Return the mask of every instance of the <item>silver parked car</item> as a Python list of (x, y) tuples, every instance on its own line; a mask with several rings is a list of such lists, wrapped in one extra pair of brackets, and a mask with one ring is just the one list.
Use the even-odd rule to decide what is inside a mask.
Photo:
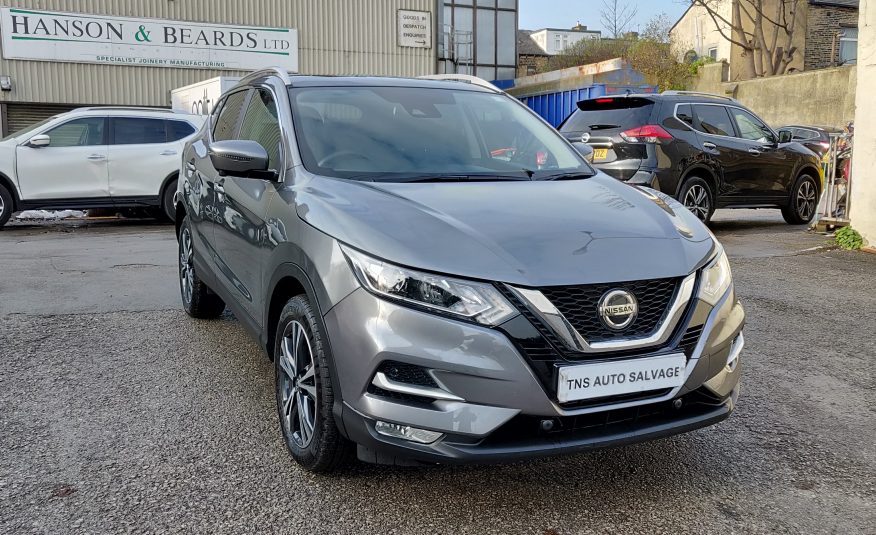
[(710, 231), (676, 200), (652, 190), (629, 186), (594, 170), (568, 141), (516, 100), (475, 78), (466, 81), (292, 76), (271, 69), (252, 74), (224, 96), (204, 129), (186, 145), (176, 204), (182, 300), (186, 311), (195, 318), (216, 318), (228, 306), (275, 361), (277, 407), (282, 435), (294, 459), (312, 472), (336, 469), (354, 450), (363, 461), (394, 464), (503, 461), (633, 443), (701, 428), (727, 418), (738, 397), (744, 312), (736, 298), (727, 257)]

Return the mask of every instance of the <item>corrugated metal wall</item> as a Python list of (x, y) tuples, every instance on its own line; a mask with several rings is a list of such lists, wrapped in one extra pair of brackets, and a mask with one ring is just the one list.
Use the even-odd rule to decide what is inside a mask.
[[(434, 73), (436, 66), (435, 49), (402, 48), (397, 45), (397, 9), (425, 10), (434, 13), (435, 0), (36, 0), (1, 0), (4, 6), (46, 10), (275, 27), (297, 28), (299, 38), (299, 67), (303, 74), (363, 74), (413, 76)], [(200, 69), (165, 68), (23, 61), (1, 59), (0, 74), (12, 76), (14, 88), (12, 92), (0, 92), (0, 102), (29, 102), (87, 104), (112, 104), (169, 106), (169, 90), (219, 75), (240, 76), (241, 72)]]

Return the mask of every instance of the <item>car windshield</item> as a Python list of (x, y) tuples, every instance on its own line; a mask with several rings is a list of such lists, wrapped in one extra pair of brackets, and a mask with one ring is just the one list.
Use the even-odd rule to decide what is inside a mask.
[(458, 179), (488, 180), (549, 178), (553, 175), (582, 173), (586, 177), (595, 173), (577, 152), (552, 129), (507, 95), (476, 91), (435, 88), (388, 87), (313, 87), (290, 89), (293, 120), (304, 165), (309, 171), (327, 176), (360, 180), (395, 181)]
[(10, 134), (0, 140), (1, 141), (7, 141), (7, 140), (24, 136), (39, 129), (51, 121), (58, 118), (58, 116), (54, 116), (49, 118), (26, 127)]

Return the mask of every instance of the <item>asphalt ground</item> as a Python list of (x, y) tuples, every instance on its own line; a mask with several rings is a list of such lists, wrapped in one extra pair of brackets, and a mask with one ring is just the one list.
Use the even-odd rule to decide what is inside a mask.
[(830, 250), (824, 237), (785, 225), (775, 211), (720, 212), (712, 227), (729, 252), (738, 292), (748, 314), (742, 395), (735, 415), (717, 426), (649, 443), (571, 456), (497, 466), (400, 469), (358, 464), (335, 476), (311, 476), (292, 463), (281, 440), (275, 411), (272, 366), (230, 314), (215, 322), (190, 320), (180, 309), (176, 278), (176, 247), (172, 227), (137, 221), (73, 221), (34, 224), (18, 222), (0, 234), (0, 533), (461, 533), (484, 534), (687, 533), (874, 533), (876, 524), (876, 423), (873, 406), (876, 348), (876, 255)]

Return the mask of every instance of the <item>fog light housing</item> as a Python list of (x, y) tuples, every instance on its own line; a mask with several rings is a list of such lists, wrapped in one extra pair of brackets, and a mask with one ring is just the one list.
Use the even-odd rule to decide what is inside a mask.
[(412, 427), (398, 424), (381, 421), (377, 421), (375, 425), (375, 430), (382, 435), (424, 444), (431, 444), (441, 437), (442, 433)]

